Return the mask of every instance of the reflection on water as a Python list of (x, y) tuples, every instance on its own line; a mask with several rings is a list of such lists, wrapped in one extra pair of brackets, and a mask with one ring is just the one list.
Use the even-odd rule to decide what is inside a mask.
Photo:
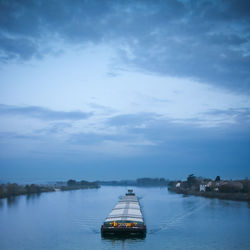
[(7, 202), (7, 206), (10, 207), (14, 207), (18, 205), (18, 202), (20, 198), (19, 196), (13, 196), (6, 198)]
[(32, 194), (27, 194), (26, 197), (27, 200), (33, 200), (39, 198), (41, 195), (41, 193), (36, 193)]
[(0, 207), (1, 209), (4, 205), (3, 199), (0, 199)]
[(141, 235), (143, 236), (113, 236), (109, 235), (108, 237), (108, 235), (104, 237), (102, 235), (102, 240), (112, 242), (122, 242), (126, 241), (135, 242), (144, 241), (146, 237), (146, 234), (145, 236)]
[(35, 201), (39, 199), (42, 194), (40, 193), (36, 193), (34, 194), (29, 194), (25, 195), (26, 199), (26, 202), (29, 203), (35, 202)]
[(190, 196), (184, 196), (168, 192), (167, 188), (133, 188), (139, 197), (147, 227), (147, 238), (133, 238), (101, 237), (100, 228), (103, 222), (120, 197), (128, 190), (124, 187), (103, 187), (97, 190), (79, 190), (67, 192), (44, 193), (40, 195), (19, 196), (0, 200), (0, 249), (25, 249), (29, 250), (38, 249), (74, 249), (78, 250), (99, 249), (192, 249), (250, 249), (250, 207), (249, 203), (228, 201)]
[(119, 242), (128, 241), (137, 241), (144, 240), (146, 238), (146, 234), (115, 234), (117, 235), (111, 234), (107, 234), (103, 235), (102, 233), (101, 238), (102, 236), (102, 240), (115, 241), (121, 241)]
[(7, 207), (10, 208), (18, 207), (20, 201), (23, 201), (23, 199), (26, 199), (27, 203), (39, 199), (39, 198), (41, 194), (28, 194), (30, 195), (13, 196), (11, 196), (7, 198), (0, 199), (0, 208), (3, 208), (5, 205), (5, 203)]
[(136, 246), (137, 244), (141, 244), (145, 243), (145, 237), (133, 237), (135, 238), (129, 237), (122, 238), (120, 237), (107, 237), (103, 238), (102, 236), (102, 242), (103, 240), (104, 244), (115, 247), (116, 246), (120, 246), (122, 250), (123, 249), (126, 249), (126, 246), (132, 246), (132, 245)]

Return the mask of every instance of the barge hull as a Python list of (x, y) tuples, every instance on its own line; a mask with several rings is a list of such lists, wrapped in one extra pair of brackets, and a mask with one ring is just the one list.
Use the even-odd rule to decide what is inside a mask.
[(108, 227), (102, 226), (101, 231), (101, 232), (103, 236), (110, 235), (135, 235), (142, 236), (146, 235), (146, 229), (145, 225), (144, 227), (131, 228), (123, 227), (114, 228), (116, 227)]

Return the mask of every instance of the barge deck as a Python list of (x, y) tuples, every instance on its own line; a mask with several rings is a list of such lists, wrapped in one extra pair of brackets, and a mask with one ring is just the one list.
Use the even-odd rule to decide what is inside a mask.
[(128, 193), (120, 199), (120, 200), (112, 210), (108, 217), (106, 219), (101, 227), (102, 236), (112, 236), (112, 235), (116, 236), (120, 235), (139, 236), (146, 236), (146, 227), (142, 213), (139, 201), (137, 197), (133, 192), (133, 190), (128, 190)]

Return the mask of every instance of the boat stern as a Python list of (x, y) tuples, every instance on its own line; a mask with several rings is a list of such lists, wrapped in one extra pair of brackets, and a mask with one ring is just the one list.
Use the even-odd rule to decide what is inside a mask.
[(146, 236), (146, 226), (144, 223), (143, 225), (135, 226), (131, 225), (131, 226), (122, 225), (106, 226), (104, 223), (101, 227), (101, 232), (102, 236), (124, 236), (122, 235), (131, 236)]

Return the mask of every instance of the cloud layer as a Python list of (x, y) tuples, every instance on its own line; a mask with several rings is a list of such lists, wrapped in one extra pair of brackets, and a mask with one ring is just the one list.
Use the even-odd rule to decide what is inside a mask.
[(24, 170), (23, 176), (31, 172), (25, 171), (27, 164), (32, 169), (37, 167), (48, 174), (51, 168), (59, 172), (66, 168), (69, 174), (75, 169), (89, 176), (113, 174), (113, 178), (121, 178), (121, 173), (134, 173), (130, 178), (139, 177), (143, 171), (150, 175), (182, 177), (196, 170), (201, 174), (217, 175), (225, 172), (231, 178), (237, 176), (244, 177), (249, 175), (250, 119), (250, 14), (250, 1), (224, 0), (179, 1), (175, 0), (130, 0), (126, 1), (118, 0), (99, 1), (95, 0), (53, 0), (49, 1), (21, 0), (0, 0), (0, 68), (1, 72), (0, 87), (0, 162), (1, 174), (5, 171), (6, 175)]
[(80, 120), (89, 118), (92, 114), (91, 113), (76, 111), (69, 111), (71, 112), (63, 111), (57, 111), (46, 108), (33, 106), (24, 106), (24, 107), (9, 105), (0, 104), (0, 115), (6, 115), (10, 116), (11, 115), (22, 116), (32, 118), (37, 118), (43, 120), (50, 120), (54, 121), (55, 120), (69, 120), (73, 121), (76, 120)]
[(235, 0), (223, 1), (179, 1), (175, 0), (161, 1), (106, 1), (76, 1), (72, 2), (67, 0), (59, 1), (0, 1), (0, 40), (1, 60), (5, 62), (10, 59), (17, 58), (25, 60), (35, 57), (39, 58), (53, 51), (52, 41), (56, 43), (61, 42), (68, 44), (78, 44), (85, 45), (89, 43), (105, 43), (116, 47), (119, 60), (127, 66), (135, 67), (139, 70), (161, 74), (182, 77), (187, 77), (233, 90), (250, 92), (250, 79), (249, 75), (250, 61), (250, 20), (249, 16), (250, 8), (249, 0), (239, 1)]

